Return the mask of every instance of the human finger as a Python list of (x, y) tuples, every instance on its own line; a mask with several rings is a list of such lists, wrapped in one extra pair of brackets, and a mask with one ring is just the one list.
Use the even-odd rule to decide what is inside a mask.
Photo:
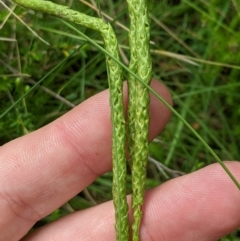
[[(111, 169), (111, 128), (109, 98), (109, 91), (106, 90), (90, 98), (68, 113), (52, 123), (30, 134), (12, 141), (8, 143), (0, 148), (0, 209), (1, 213), (0, 222), (1, 223), (0, 230), (1, 235), (0, 240), (17, 240), (24, 235), (35, 222), (48, 214), (63, 204), (92, 182), (100, 175)], [(151, 140), (164, 127), (170, 116), (170, 111), (152, 96), (150, 111), (151, 115), (150, 136)], [(152, 85), (168, 102), (171, 102), (171, 97), (166, 87), (159, 82), (154, 81)], [(126, 95), (127, 91), (126, 85), (124, 89), (125, 95), (125, 103), (128, 101)]]
[[(235, 230), (240, 226), (240, 192), (233, 183), (221, 167), (216, 163), (193, 173), (171, 180), (160, 186), (151, 190), (146, 193), (145, 202), (143, 210), (144, 214), (141, 229), (141, 240), (164, 241), (190, 241), (194, 240), (215, 241)], [(73, 213), (45, 226), (23, 239), (23, 241), (40, 241), (44, 240), (59, 241), (72, 240), (91, 241), (95, 240), (102, 241), (116, 241), (114, 225), (114, 208), (112, 202), (108, 202), (89, 209)], [(240, 180), (240, 162), (228, 162), (227, 165), (237, 179)]]

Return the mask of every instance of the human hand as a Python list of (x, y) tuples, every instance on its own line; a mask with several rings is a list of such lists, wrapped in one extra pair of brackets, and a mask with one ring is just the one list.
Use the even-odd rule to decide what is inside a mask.
[[(89, 99), (68, 113), (52, 123), (32, 133), (8, 143), (0, 148), (0, 241), (16, 241), (22, 238), (37, 221), (62, 205), (90, 184), (99, 176), (111, 170), (111, 130), (109, 100), (109, 92), (106, 90)], [(141, 240), (160, 240), (183, 241), (202, 240), (206, 241), (215, 240), (238, 228), (240, 224), (240, 192), (218, 164), (214, 164), (188, 175), (171, 180), (158, 187), (151, 190), (146, 193), (144, 208), (144, 217), (142, 222), (141, 235)], [(81, 240), (115, 241), (114, 218), (114, 209), (111, 201), (82, 211), (75, 212), (41, 228), (23, 239), (25, 241)], [(152, 96), (150, 110), (151, 116), (150, 139), (154, 138), (165, 126), (170, 116), (170, 111), (159, 102), (156, 98)], [(171, 98), (165, 86), (154, 80), (152, 86), (171, 104)], [(240, 180), (240, 163), (230, 161), (227, 165), (238, 180)]]

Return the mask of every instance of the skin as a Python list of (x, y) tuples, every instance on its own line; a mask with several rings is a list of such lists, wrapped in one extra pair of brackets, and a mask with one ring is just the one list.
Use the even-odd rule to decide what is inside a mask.
[[(12, 141), (0, 147), (0, 240), (16, 241), (21, 239), (36, 221), (47, 215), (85, 188), (99, 176), (111, 169), (111, 128), (109, 102), (109, 92), (106, 90), (90, 98), (68, 113), (50, 124), (30, 134)], [(145, 198), (143, 222), (140, 235), (142, 240), (170, 241), (206, 241), (215, 240), (237, 229), (240, 225), (240, 192), (218, 164), (214, 164), (195, 172), (172, 180), (160, 186), (148, 191)], [(110, 201), (89, 209), (73, 213), (62, 218), (44, 227), (21, 240), (27, 241), (58, 240), (84, 240), (115, 241), (114, 218), (114, 204)], [(150, 140), (152, 139), (162, 130), (169, 120), (170, 111), (151, 95), (151, 108)], [(167, 88), (154, 80), (151, 86), (171, 104), (171, 98)], [(232, 161), (225, 164), (240, 182), (240, 163)], [(128, 93), (125, 87), (124, 93)]]

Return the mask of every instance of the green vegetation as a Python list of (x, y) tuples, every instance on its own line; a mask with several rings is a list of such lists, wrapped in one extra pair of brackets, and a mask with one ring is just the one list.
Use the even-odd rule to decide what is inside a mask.
[[(240, 75), (240, 5), (237, 0), (228, 1), (220, 0), (210, 1), (166, 0), (160, 1), (148, 0), (151, 14), (151, 45), (153, 64), (153, 77), (165, 83), (172, 92), (175, 108), (181, 115), (201, 136), (211, 147), (222, 160), (239, 159), (240, 128), (238, 124), (240, 117), (240, 85), (239, 81)], [(23, 20), (25, 25), (9, 14), (9, 11), (0, 5), (1, 34), (0, 39), (0, 116), (20, 98), (36, 83), (44, 77), (43, 81), (13, 108), (0, 118), (0, 145), (25, 134), (33, 131), (43, 126), (67, 112), (73, 107), (98, 92), (108, 88), (108, 81), (104, 54), (62, 23), (58, 18), (17, 7), (14, 11), (17, 16)], [(148, 163), (147, 189), (156, 186), (174, 176), (193, 171), (214, 162), (213, 158), (204, 147), (177, 117), (173, 116), (170, 122), (161, 135), (150, 146), (150, 156), (155, 159)], [(55, 1), (92, 16), (101, 16), (112, 24), (116, 32), (121, 49), (121, 55), (123, 62), (127, 64), (129, 57), (127, 40), (128, 36), (126, 29), (129, 25), (126, 2), (120, 1), (96, 1), (97, 12), (92, 8), (81, 1), (59, 1)], [(111, 192), (112, 174), (108, 173), (99, 178), (82, 193), (68, 203), (75, 209), (82, 209), (111, 199)], [(52, 221), (69, 212), (70, 208), (66, 205), (41, 221), (36, 226)], [(73, 25), (99, 44), (103, 44), (100, 36), (95, 31)], [(237, 240), (237, 232), (221, 240)], [(172, 170), (159, 171), (159, 162)], [(125, 73), (126, 79), (129, 74)]]

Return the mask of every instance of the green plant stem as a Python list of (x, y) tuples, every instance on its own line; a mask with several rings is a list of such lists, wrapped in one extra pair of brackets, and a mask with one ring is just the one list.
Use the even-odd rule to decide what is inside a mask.
[(106, 56), (107, 67), (109, 72), (110, 104), (111, 102), (111, 117), (113, 128), (112, 140), (113, 172), (113, 198), (115, 209), (116, 221), (115, 228), (116, 226), (117, 235), (116, 240), (123, 241), (129, 240), (128, 209), (126, 197), (126, 174), (127, 170), (126, 165), (126, 157), (125, 153), (126, 143), (126, 133), (124, 113), (122, 84), (122, 68), (115, 59), (119, 61), (118, 45), (116, 37), (111, 25), (104, 22), (103, 20), (86, 15), (70, 9), (68, 7), (56, 4), (49, 1), (25, 0), (14, 0), (14, 2), (24, 7), (50, 14), (74, 23), (79, 24), (97, 31), (101, 34), (104, 40), (105, 48), (107, 52), (111, 53), (112, 57)]
[(240, 191), (240, 184), (227, 167), (214, 151), (206, 142), (193, 128), (173, 107), (161, 96), (153, 89), (147, 84), (140, 77), (121, 62), (118, 60), (98, 44), (94, 41), (81, 32), (77, 30), (70, 25), (68, 23), (64, 22), (69, 28), (73, 29), (80, 35), (94, 46), (111, 58), (112, 58), (126, 71), (135, 77), (137, 81), (138, 81), (147, 89), (160, 101), (179, 119), (183, 122), (185, 126), (189, 129), (198, 140), (204, 145), (206, 149), (213, 157), (222, 167), (233, 182)]
[[(134, 139), (135, 131), (135, 125), (136, 97), (136, 78), (130, 73), (128, 73), (128, 81), (127, 79), (128, 87), (128, 120), (127, 124), (128, 138), (128, 150), (130, 158), (129, 160), (130, 166), (131, 168), (132, 166), (132, 158), (134, 154), (134, 149), (135, 137)], [(129, 42), (130, 52), (130, 59), (129, 68), (132, 72), (137, 73), (137, 52), (135, 47), (136, 43), (136, 18), (134, 8), (135, 10), (135, 1), (129, 0), (127, 0), (128, 5), (128, 9), (130, 20)]]
[(181, 120), (184, 124), (193, 134), (205, 147), (206, 149), (213, 157), (222, 167), (233, 182), (240, 191), (240, 184), (227, 167), (214, 151), (206, 142), (193, 128), (173, 107), (161, 96), (153, 89), (147, 84), (143, 81), (143, 79), (133, 72), (126, 66), (121, 62), (114, 57), (108, 52), (103, 48), (81, 32), (75, 29), (70, 25), (68, 23), (64, 22), (69, 28), (73, 29), (80, 35), (88, 41), (97, 48), (103, 52), (109, 57), (114, 59), (118, 64), (122, 66), (123, 69), (132, 75), (147, 89), (173, 113), (177, 118)]
[[(129, 75), (128, 85), (129, 87), (129, 103), (128, 126), (130, 134), (129, 135), (130, 154), (132, 171), (132, 192), (133, 190), (132, 199), (133, 216), (132, 235), (132, 240), (136, 241), (140, 240), (140, 235), (139, 233), (142, 215), (142, 207), (144, 200), (144, 196), (146, 172), (146, 168), (149, 150), (148, 142), (149, 128), (149, 90), (138, 81), (136, 81), (134, 76)], [(152, 64), (149, 45), (150, 43), (150, 24), (149, 20), (146, 0), (127, 0), (131, 24), (130, 25), (129, 41), (131, 56), (129, 69), (135, 72), (143, 80), (145, 84), (149, 85), (152, 77)]]

